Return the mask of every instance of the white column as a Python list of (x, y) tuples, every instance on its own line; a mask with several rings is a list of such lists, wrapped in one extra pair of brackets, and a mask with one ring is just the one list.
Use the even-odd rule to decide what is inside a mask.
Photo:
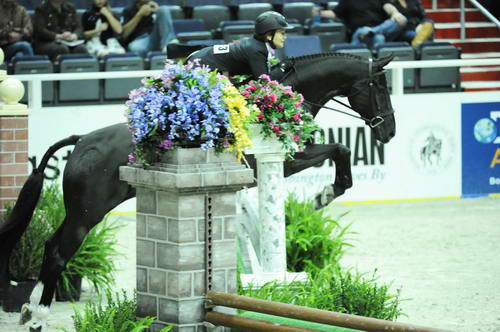
[(258, 174), (258, 184), (259, 206), (260, 224), (261, 264), (263, 272), (286, 272), (286, 245), (285, 222), (285, 213), (284, 209), (286, 194), (283, 172), (284, 153), (270, 153), (268, 154), (256, 154)]

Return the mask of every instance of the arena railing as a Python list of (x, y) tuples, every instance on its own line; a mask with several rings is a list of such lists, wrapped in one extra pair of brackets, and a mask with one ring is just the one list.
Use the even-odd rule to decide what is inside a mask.
[[(75, 73), (64, 73), (56, 74), (52, 73), (44, 74), (14, 75), (10, 76), (19, 80), (28, 82), (28, 107), (31, 109), (40, 109), (45, 107), (42, 104), (42, 82), (47, 81), (81, 80), (94, 79), (129, 78), (140, 78), (154, 75), (162, 72), (158, 70), (143, 70), (145, 71), (121, 72), (97, 72)], [(500, 59), (460, 59), (458, 60), (430, 60), (408, 61), (394, 61), (385, 67), (387, 69), (392, 69), (392, 95), (400, 96), (404, 94), (403, 73), (403, 69), (422, 68), (457, 67), (476, 66), (500, 65)], [(94, 107), (103, 107), (99, 104)]]

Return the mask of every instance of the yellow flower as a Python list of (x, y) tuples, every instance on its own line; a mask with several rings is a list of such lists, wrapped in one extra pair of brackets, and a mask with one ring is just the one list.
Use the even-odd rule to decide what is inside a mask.
[(245, 99), (233, 85), (227, 80), (224, 81), (226, 86), (223, 90), (224, 94), (223, 98), (229, 113), (230, 130), (233, 134), (235, 138), (234, 142), (226, 148), (229, 151), (235, 151), (237, 154), (237, 160), (240, 160), (244, 150), (252, 145), (251, 139), (248, 135), (247, 125), (250, 115), (250, 110)]

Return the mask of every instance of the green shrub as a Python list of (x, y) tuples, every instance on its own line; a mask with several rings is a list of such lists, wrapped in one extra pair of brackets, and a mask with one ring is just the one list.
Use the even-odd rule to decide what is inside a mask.
[(353, 233), (348, 231), (349, 225), (342, 227), (338, 221), (327, 215), (324, 209), (319, 210), (315, 210), (312, 201), (304, 202), (300, 202), (291, 194), (285, 204), (286, 225), (287, 268), (289, 271), (296, 272), (306, 271), (314, 274), (328, 265), (337, 265), (344, 254), (346, 248), (352, 246), (345, 237), (349, 234)]
[[(122, 290), (121, 297), (119, 292), (112, 294), (110, 290), (106, 288), (105, 292), (106, 296), (106, 304), (100, 299), (87, 302), (81, 310), (74, 308), (74, 315), (72, 316), (76, 332), (139, 332), (149, 328), (155, 319), (155, 317), (145, 317), (140, 319), (136, 317), (137, 304), (136, 295), (131, 300), (127, 296), (126, 291)], [(173, 326), (168, 326), (160, 331), (165, 332), (170, 330)], [(68, 332), (65, 328), (59, 328), (60, 330)]]
[[(12, 278), (16, 280), (37, 279), (41, 266), (46, 242), (55, 232), (66, 216), (63, 196), (59, 184), (53, 183), (44, 187), (30, 223), (14, 250), (10, 260), (10, 269)], [(115, 281), (112, 273), (115, 269), (114, 259), (119, 255), (115, 248), (117, 243), (116, 234), (120, 227), (116, 222), (111, 222), (105, 217), (103, 221), (95, 227), (88, 233), (79, 249), (68, 263), (61, 277), (64, 289), (69, 290), (70, 286), (69, 280), (72, 276), (79, 275), (86, 278), (98, 293), (102, 289), (107, 287)], [(7, 207), (7, 214), (10, 213), (11, 207)]]
[(240, 295), (325, 310), (358, 315), (388, 320), (394, 320), (402, 314), (400, 307), (400, 290), (398, 289), (395, 294), (390, 294), (388, 285), (378, 285), (375, 271), (370, 278), (357, 272), (344, 271), (335, 266), (328, 266), (317, 272), (314, 278), (309, 278), (308, 282), (294, 282), (284, 285), (277, 282), (270, 282), (261, 287), (249, 287), (245, 289), (240, 289)]

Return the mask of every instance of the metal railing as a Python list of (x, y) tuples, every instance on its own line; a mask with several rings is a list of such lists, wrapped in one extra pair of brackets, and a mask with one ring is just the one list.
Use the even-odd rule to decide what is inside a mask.
[[(160, 70), (145, 70), (143, 71), (100, 72), (72, 73), (62, 73), (56, 74), (52, 73), (42, 74), (12, 75), (11, 77), (28, 82), (28, 107), (31, 109), (42, 109), (42, 82), (47, 81), (81, 80), (96, 79), (130, 78), (151, 76), (160, 73)], [(384, 68), (388, 69), (392, 69), (392, 95), (404, 95), (403, 73), (403, 69), (420, 68), (457, 67), (466, 66), (500, 65), (500, 59), (458, 59), (456, 60), (430, 60), (408, 61), (393, 61)]]
[[(476, 0), (467, 0), (475, 7), (484, 15), (491, 21), (500, 29), (500, 21), (494, 16), (483, 6)], [(466, 21), (465, 8), (465, 0), (460, 0), (460, 38), (465, 40), (466, 36), (466, 30), (465, 25)], [(433, 8), (434, 10), (436, 5), (437, 7), (436, 0), (433, 0)]]

